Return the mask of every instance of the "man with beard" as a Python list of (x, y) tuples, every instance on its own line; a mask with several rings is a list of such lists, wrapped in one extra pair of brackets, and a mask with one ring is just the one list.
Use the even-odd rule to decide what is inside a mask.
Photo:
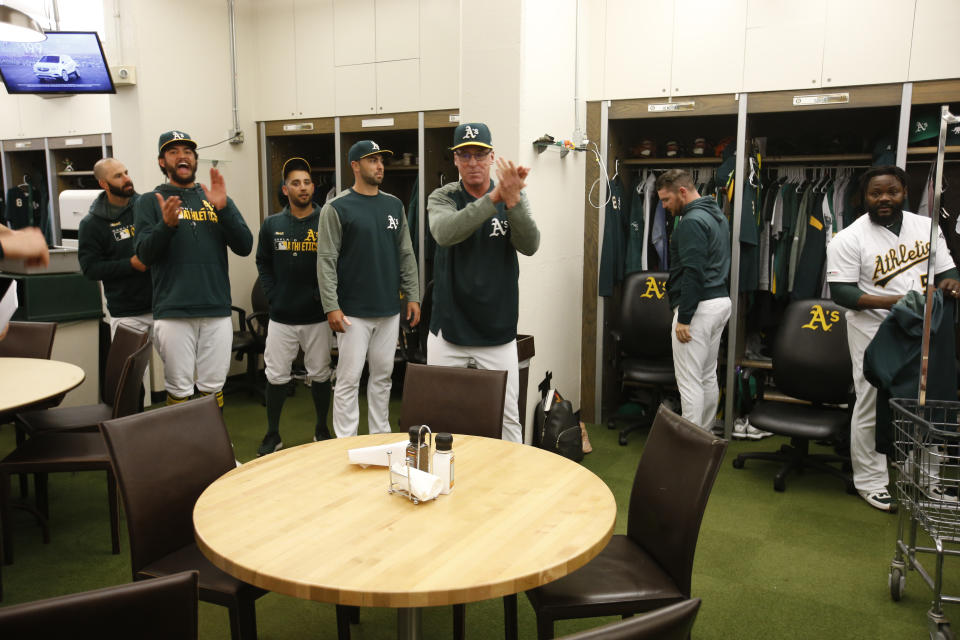
[(433, 190), (428, 199), (430, 229), (437, 243), (434, 265), (434, 299), (427, 345), (428, 364), (465, 367), (472, 364), (481, 369), (507, 371), (502, 433), (503, 440), (523, 442), (518, 405), (519, 389), (518, 353), (516, 343), (519, 296), (518, 286), (519, 268), (517, 253), (533, 255), (539, 247), (540, 235), (523, 189), (530, 169), (501, 159), (496, 166), (497, 181), (491, 179), (494, 157), (491, 133), (485, 123), (465, 123), (455, 129), (453, 139), (454, 162), (462, 179)]
[(210, 169), (210, 187), (196, 183), (197, 146), (187, 133), (170, 131), (160, 135), (158, 162), (161, 172), (170, 180), (139, 199), (135, 207), (135, 251), (140, 260), (150, 267), (153, 285), (153, 310), (156, 345), (163, 361), (168, 404), (180, 403), (190, 398), (196, 389), (201, 395), (216, 394), (219, 407), (223, 405), (222, 389), (229, 369), (233, 333), (227, 247), (240, 256), (248, 256), (252, 249), (252, 234), (232, 200), (227, 196), (224, 179), (217, 169)]
[[(851, 421), (851, 458), (854, 484), (863, 499), (877, 509), (890, 512), (893, 502), (887, 487), (889, 481), (886, 456), (876, 451), (876, 389), (864, 378), (863, 367), (864, 353), (890, 309), (910, 290), (924, 291), (928, 270), (930, 219), (902, 210), (907, 193), (907, 174), (896, 166), (881, 166), (868, 171), (861, 177), (860, 190), (868, 216), (861, 216), (832, 239), (827, 248), (827, 276), (832, 298), (836, 303), (849, 309), (846, 314), (848, 342), (852, 362), (856, 400)], [(958, 296), (960, 289), (957, 272), (942, 234), (938, 232), (935, 270), (936, 284), (947, 295)]]
[(683, 417), (707, 430), (711, 428), (717, 413), (719, 398), (717, 371), (718, 352), (723, 329), (730, 316), (732, 307), (727, 282), (730, 266), (730, 236), (728, 222), (714, 199), (700, 196), (689, 172), (681, 169), (671, 169), (658, 177), (655, 187), (664, 209), (678, 219), (670, 242), (667, 293), (674, 314), (671, 337), (676, 381), (680, 392)]
[(314, 189), (309, 163), (305, 159), (296, 157), (286, 161), (282, 167), (283, 191), (289, 203), (283, 210), (264, 219), (260, 232), (256, 260), (262, 289), (269, 303), (270, 322), (266, 340), (264, 359), (267, 382), (266, 396), (267, 432), (258, 450), (260, 457), (278, 450), (283, 446), (279, 431), (280, 416), (291, 377), (291, 366), (301, 347), (304, 353), (304, 363), (316, 412), (314, 441), (330, 438), (326, 420), (330, 402), (331, 352), (332, 336), (321, 305), (317, 277), (317, 231), (320, 209), (312, 200)]
[(109, 315), (111, 337), (119, 325), (150, 333), (153, 326), (151, 277), (146, 266), (134, 253), (135, 226), (134, 221), (134, 207), (139, 198), (125, 166), (114, 158), (103, 158), (94, 165), (94, 175), (103, 191), (92, 204), (79, 226), (79, 263), (84, 276), (92, 280), (102, 281)]
[(363, 140), (351, 146), (347, 156), (355, 179), (352, 188), (325, 204), (320, 215), (317, 254), (317, 271), (322, 303), (331, 329), (338, 333), (338, 362), (333, 404), (333, 424), (337, 438), (357, 435), (359, 423), (358, 389), (365, 359), (370, 367), (367, 393), (369, 434), (389, 432), (389, 399), (394, 358), (399, 330), (399, 313), (402, 303), (410, 326), (417, 326), (420, 317), (418, 272), (402, 204), (398, 198), (380, 191), (384, 170), (383, 156), (393, 152), (381, 148), (373, 141)]

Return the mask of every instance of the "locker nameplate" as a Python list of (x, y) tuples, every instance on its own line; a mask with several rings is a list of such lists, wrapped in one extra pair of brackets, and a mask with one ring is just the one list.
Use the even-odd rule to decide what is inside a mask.
[(458, 114), (450, 114), (449, 117), (449, 122), (455, 122), (459, 123), (460, 121), (460, 115)]
[(660, 103), (654, 103), (648, 104), (648, 112), (668, 112), (689, 111), (695, 109), (695, 101), (686, 101), (684, 102)]
[(83, 145), (84, 141), (85, 140), (81, 137), (77, 138), (67, 138), (63, 141), (65, 146), (76, 146)]
[(312, 131), (314, 128), (314, 123), (309, 122), (307, 123), (300, 123), (284, 124), (282, 128), (284, 132), (293, 131)]
[(831, 93), (829, 94), (798, 95), (793, 97), (793, 106), (806, 106), (830, 104), (850, 103), (850, 93)]
[(384, 118), (364, 119), (361, 121), (361, 125), (363, 128), (374, 127), (385, 127), (394, 126), (395, 122), (394, 118), (390, 117), (391, 118)]

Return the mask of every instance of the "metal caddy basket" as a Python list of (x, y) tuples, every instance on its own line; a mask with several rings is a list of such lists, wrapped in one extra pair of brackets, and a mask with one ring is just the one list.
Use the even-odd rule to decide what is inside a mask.
[[(905, 585), (907, 570), (915, 570), (933, 591), (934, 597), (928, 616), (930, 638), (948, 640), (956, 637), (942, 611), (942, 603), (960, 603), (960, 597), (944, 595), (942, 591), (944, 557), (960, 555), (960, 548), (947, 548), (960, 542), (960, 504), (956, 501), (960, 488), (960, 402), (928, 401), (922, 406), (916, 399), (894, 399), (889, 402), (893, 413), (895, 486), (899, 507), (898, 535), (894, 557), (890, 566), (888, 581), (892, 600), (900, 601)], [(917, 554), (934, 554), (935, 570), (932, 577), (920, 562)], [(933, 539), (934, 547), (917, 546), (918, 525)]]

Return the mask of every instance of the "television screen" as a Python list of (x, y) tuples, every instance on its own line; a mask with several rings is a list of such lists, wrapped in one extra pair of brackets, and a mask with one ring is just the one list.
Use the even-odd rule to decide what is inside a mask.
[(0, 75), (9, 94), (45, 94), (116, 93), (97, 32), (46, 32), (47, 38), (44, 42), (25, 43), (0, 41)]

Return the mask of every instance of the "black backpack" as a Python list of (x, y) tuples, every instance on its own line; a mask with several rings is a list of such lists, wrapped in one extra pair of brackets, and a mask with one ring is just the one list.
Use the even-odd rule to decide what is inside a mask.
[(535, 445), (546, 450), (559, 454), (576, 462), (580, 462), (584, 458), (582, 438), (578, 415), (573, 411), (570, 401), (564, 399), (556, 389), (551, 388), (552, 372), (548, 372), (538, 387), (541, 393), (541, 401), (537, 406), (534, 417)]

